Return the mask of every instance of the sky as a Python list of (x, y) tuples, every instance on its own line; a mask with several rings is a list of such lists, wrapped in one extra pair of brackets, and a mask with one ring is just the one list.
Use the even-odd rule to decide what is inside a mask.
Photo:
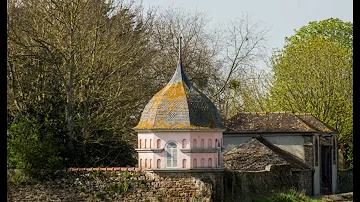
[(294, 33), (294, 29), (298, 29), (312, 21), (320, 21), (331, 17), (334, 18), (338, 18), (343, 21), (349, 22), (353, 22), (353, 0), (246, 0), (248, 1), (242, 0), (142, 0), (143, 8), (155, 7), (166, 8), (171, 7), (180, 8), (188, 10), (196, 10), (206, 13), (210, 20), (210, 25), (224, 25), (231, 20), (234, 20), (241, 17), (243, 13), (247, 13), (249, 15), (252, 22), (260, 22), (265, 28), (269, 29), (267, 36), (268, 49), (271, 51), (275, 48), (282, 48), (285, 43), (285, 37), (292, 36)]

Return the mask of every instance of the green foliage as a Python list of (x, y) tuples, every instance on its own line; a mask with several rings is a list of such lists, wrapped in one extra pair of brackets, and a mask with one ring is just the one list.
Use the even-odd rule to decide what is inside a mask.
[(130, 177), (130, 174), (126, 169), (123, 174), (123, 176), (126, 180), (127, 179)]
[(94, 191), (94, 196), (98, 198), (103, 199), (105, 198), (105, 194), (103, 192), (99, 191)]
[(270, 94), (271, 111), (279, 111), (308, 112), (334, 128), (339, 132), (339, 138), (340, 142), (352, 142), (352, 132), (353, 119), (352, 121), (353, 95), (352, 50), (352, 33), (352, 24), (342, 22), (337, 19), (330, 19), (318, 22), (312, 22), (307, 26), (302, 27), (295, 35), (287, 39), (287, 43), (284, 48), (273, 55), (271, 61), (274, 74), (274, 79)]
[(349, 164), (350, 168), (354, 167), (353, 166), (353, 147), (345, 144), (346, 147), (345, 152), (346, 157), (347, 161)]
[(61, 121), (51, 109), (47, 111), (37, 110), (33, 112), (15, 119), (10, 125), (8, 130), (7, 145), (8, 156), (7, 160), (8, 168), (26, 169), (24, 170), (32, 176), (38, 176), (38, 169), (53, 170), (65, 168), (66, 159), (64, 157), (65, 152), (63, 140), (64, 126)]
[(127, 192), (130, 187), (129, 183), (128, 183), (126, 179), (123, 183), (123, 189), (125, 193)]
[(267, 196), (255, 196), (247, 200), (247, 201), (256, 202), (319, 202), (322, 200), (318, 200), (312, 199), (303, 193), (292, 189), (285, 193), (280, 193)]
[(293, 44), (306, 42), (310, 37), (315, 36), (322, 36), (329, 40), (339, 44), (341, 46), (350, 51), (352, 51), (353, 47), (353, 26), (351, 22), (345, 22), (337, 18), (330, 18), (325, 20), (317, 21), (312, 21), (306, 26), (301, 27), (299, 30), (295, 30), (295, 34), (292, 36), (286, 39), (287, 42)]
[[(51, 2), (33, 0), (27, 1), (9, 0), (8, 5), (8, 43), (7, 84), (8, 94), (8, 167), (25, 168), (23, 167), (54, 169), (64, 166), (69, 167), (95, 167), (136, 165), (134, 157), (135, 152), (131, 144), (134, 137), (131, 127), (135, 125), (136, 120), (128, 117), (138, 112), (138, 106), (145, 102), (144, 93), (138, 93), (137, 89), (142, 89), (144, 83), (148, 82), (146, 70), (139, 71), (151, 57), (147, 57), (151, 52), (147, 47), (148, 41), (143, 37), (148, 30), (142, 18), (134, 9), (130, 9), (131, 5), (127, 5), (128, 9), (119, 9), (111, 2), (107, 3), (103, 1), (83, 1), (67, 2), (56, 0)], [(138, 81), (125, 86), (133, 80)]]
[(123, 189), (123, 184), (121, 183), (112, 182), (114, 183), (110, 183), (108, 187), (109, 187), (109, 189), (118, 193), (122, 193), (122, 192), (124, 188)]
[(13, 171), (13, 172), (10, 170), (11, 174), (9, 175), (8, 176), (8, 182), (19, 185), (33, 185), (37, 183), (37, 180), (31, 177), (20, 171)]

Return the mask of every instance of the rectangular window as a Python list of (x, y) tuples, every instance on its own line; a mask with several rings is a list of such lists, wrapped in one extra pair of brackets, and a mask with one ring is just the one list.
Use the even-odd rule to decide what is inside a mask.
[(335, 165), (337, 163), (336, 158), (337, 149), (337, 145), (335, 137), (333, 137), (333, 147), (332, 148), (333, 152), (332, 157), (333, 155), (333, 164)]
[(315, 166), (318, 166), (318, 161), (319, 153), (319, 149), (318, 136), (315, 136), (315, 146), (314, 144), (315, 150), (314, 148), (315, 152), (314, 151), (315, 158)]

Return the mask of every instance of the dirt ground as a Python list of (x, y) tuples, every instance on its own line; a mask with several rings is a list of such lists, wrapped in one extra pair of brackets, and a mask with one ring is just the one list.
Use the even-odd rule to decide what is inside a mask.
[(321, 201), (332, 202), (352, 202), (353, 200), (353, 192), (350, 192), (346, 193), (337, 194), (329, 195), (324, 195), (315, 197), (313, 197), (317, 199), (321, 198), (323, 200)]

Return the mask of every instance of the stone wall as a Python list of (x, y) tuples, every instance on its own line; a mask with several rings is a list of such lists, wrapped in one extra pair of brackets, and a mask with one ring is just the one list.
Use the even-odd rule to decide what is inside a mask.
[(52, 175), (45, 181), (29, 184), (22, 181), (15, 183), (13, 174), (8, 175), (8, 201), (122, 201), (147, 201), (152, 202), (159, 201), (170, 202), (183, 201), (245, 201), (246, 198), (256, 195), (260, 195), (287, 191), (291, 188), (303, 191), (308, 195), (312, 195), (312, 170), (306, 171), (292, 171), (288, 165), (271, 165), (264, 171), (250, 172), (211, 170), (190, 170), (179, 172), (175, 172), (171, 170), (164, 170), (161, 172), (144, 171), (135, 168), (126, 170), (116, 169), (101, 169), (97, 170), (85, 169), (77, 169), (62, 171), (58, 171)]
[(312, 193), (312, 170), (295, 172), (292, 172), (289, 166), (283, 165), (281, 166), (273, 166), (269, 167), (264, 171), (224, 171), (224, 197), (225, 201), (246, 201), (247, 199), (257, 195), (264, 195), (278, 192), (282, 192), (287, 191), (291, 188), (301, 191), (303, 191), (310, 196)]
[(294, 186), (297, 190), (304, 191), (305, 194), (311, 196), (313, 195), (313, 172), (312, 170), (308, 170), (306, 171), (302, 171), (292, 172), (292, 178)]
[(223, 172), (168, 172), (154, 173), (138, 170), (127, 171), (115, 170), (80, 170), (76, 171), (59, 171), (48, 180), (38, 183), (30, 185), (8, 182), (8, 201), (99, 201), (165, 201), (221, 201), (223, 187), (222, 176)]
[(353, 192), (353, 169), (347, 169), (345, 170), (338, 170), (338, 187), (339, 193), (352, 192)]

